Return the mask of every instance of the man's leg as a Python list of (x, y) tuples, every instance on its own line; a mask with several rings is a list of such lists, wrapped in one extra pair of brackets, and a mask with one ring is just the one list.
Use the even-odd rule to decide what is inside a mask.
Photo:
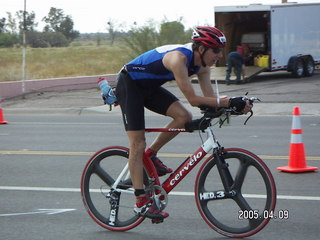
[(143, 182), (143, 156), (146, 145), (144, 123), (144, 99), (143, 90), (138, 88), (138, 86), (125, 74), (120, 73), (118, 78), (117, 93), (117, 97), (119, 101), (123, 115), (124, 122), (129, 141), (130, 147), (129, 158), (128, 163), (132, 182), (136, 197), (136, 203), (134, 209), (135, 213), (149, 218), (156, 219), (155, 222), (161, 222), (165, 218), (169, 216), (169, 214), (160, 210), (155, 203), (145, 193)]
[(242, 62), (238, 59), (235, 59), (234, 62), (234, 66), (236, 78), (236, 82), (238, 85), (241, 81), (242, 66)]
[[(168, 167), (156, 156), (158, 151), (167, 143), (175, 137), (179, 132), (164, 132), (160, 133), (154, 141), (146, 151), (147, 156), (151, 158), (157, 170), (159, 176), (162, 176), (173, 171), (172, 169)], [(192, 116), (190, 112), (177, 100), (172, 103), (168, 108), (165, 114), (173, 118), (173, 119), (169, 124), (164, 127), (168, 128), (183, 128), (185, 123), (192, 120)]]
[(233, 65), (230, 56), (227, 61), (226, 77), (226, 84), (228, 85), (230, 84), (230, 80), (232, 69), (232, 65)]
[(155, 220), (156, 224), (162, 222), (164, 218), (168, 217), (169, 215), (168, 213), (160, 210), (157, 206), (155, 202), (154, 202), (146, 195), (143, 184), (143, 155), (145, 148), (146, 144), (145, 139), (145, 130), (141, 130), (137, 131), (126, 131), (129, 138), (130, 144), (129, 163), (129, 167), (131, 178), (133, 184), (133, 188), (135, 189), (136, 200), (136, 204), (134, 210), (136, 213)]
[[(169, 107), (166, 113), (166, 115), (173, 118), (173, 119), (169, 124), (164, 127), (168, 128), (184, 128), (184, 124), (187, 122), (192, 120), (192, 114), (184, 107), (180, 101), (174, 101)], [(161, 132), (150, 146), (150, 148), (156, 152), (167, 143), (175, 137), (178, 133), (179, 132), (163, 132), (162, 134)]]
[(145, 132), (144, 130), (141, 130), (137, 131), (127, 131), (127, 133), (129, 140), (130, 147), (129, 162), (129, 168), (132, 181), (134, 189), (144, 189), (143, 182), (143, 155), (146, 145), (145, 136)]

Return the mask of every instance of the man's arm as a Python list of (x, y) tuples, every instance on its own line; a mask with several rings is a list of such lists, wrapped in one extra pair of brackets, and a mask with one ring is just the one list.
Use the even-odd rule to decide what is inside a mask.
[(197, 74), (197, 75), (202, 92), (204, 96), (209, 97), (216, 97), (216, 96), (212, 87), (211, 80), (211, 72), (210, 67), (202, 67), (198, 73)]
[(198, 106), (202, 104), (207, 105), (214, 107), (229, 107), (229, 98), (223, 98), (218, 101), (214, 95), (211, 83), (209, 87), (210, 77), (208, 77), (208, 72), (204, 70), (200, 74), (201, 88), (204, 93), (204, 97), (196, 95), (188, 76), (188, 70), (186, 66), (187, 60), (185, 55), (178, 51), (172, 51), (174, 52), (167, 53), (163, 59), (163, 64), (168, 70), (172, 71), (175, 77), (178, 86), (188, 101), (192, 106)]

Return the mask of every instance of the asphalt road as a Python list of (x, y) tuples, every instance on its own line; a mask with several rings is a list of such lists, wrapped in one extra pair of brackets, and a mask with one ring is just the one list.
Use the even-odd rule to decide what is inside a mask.
[[(188, 193), (181, 195), (169, 195), (169, 204), (166, 209), (171, 215), (163, 224), (153, 225), (147, 220), (133, 230), (121, 233), (108, 231), (97, 225), (86, 212), (82, 204), (79, 187), (82, 169), (89, 158), (95, 151), (107, 146), (128, 144), (121, 121), (119, 109), (109, 113), (101, 103), (97, 89), (60, 93), (41, 93), (28, 95), (25, 99), (18, 98), (7, 100), (3, 103), (5, 118), (10, 124), (0, 126), (0, 239), (30, 240), (57, 239), (79, 240), (84, 239), (158, 239), (226, 239), (207, 226), (198, 213), (192, 193), (197, 167), (174, 191)], [(221, 144), (227, 147), (242, 147), (259, 155), (269, 167), (276, 181), (278, 196), (276, 211), (288, 210), (290, 219), (274, 219), (260, 232), (248, 239), (300, 239), (314, 240), (319, 239), (319, 203), (320, 199), (319, 190), (320, 179), (318, 171), (310, 173), (292, 174), (280, 172), (275, 168), (288, 164), (292, 107), (298, 105), (302, 110), (303, 141), (305, 146), (308, 164), (320, 168), (320, 144), (319, 95), (320, 85), (319, 74), (306, 79), (291, 79), (281, 73), (270, 78), (264, 76), (250, 84), (240, 85), (220, 86), (221, 94), (238, 95), (248, 91), (261, 98), (265, 102), (255, 106), (255, 116), (249, 120), (248, 125), (243, 126), (244, 116), (233, 118), (230, 126), (215, 130)], [(202, 143), (198, 133), (182, 134), (160, 151), (161, 160), (172, 167), (177, 167), (182, 160)], [(147, 124), (150, 128), (164, 125), (167, 119), (148, 113)], [(152, 141), (155, 134), (151, 133), (146, 135), (148, 143)], [(180, 95), (173, 85), (169, 85), (170, 89)], [(192, 110), (195, 116), (199, 115), (198, 110)]]
[[(37, 114), (24, 115), (19, 114), (11, 114), (7, 116), (10, 124), (1, 126), (0, 130), (1, 140), (0, 160), (1, 164), (0, 213), (1, 239), (70, 239), (123, 239), (129, 237), (133, 239), (143, 239), (152, 237), (154, 239), (194, 239), (222, 239), (223, 237), (209, 228), (202, 219), (196, 208), (193, 196), (169, 196), (169, 204), (167, 208), (171, 215), (163, 224), (153, 225), (147, 220), (135, 229), (125, 233), (111, 232), (102, 228), (92, 221), (84, 209), (79, 192), (79, 185), (82, 169), (92, 153), (106, 146), (113, 145), (126, 145), (127, 141), (118, 116), (106, 116), (99, 114), (90, 114), (86, 115), (68, 114), (41, 115)], [(284, 209), (289, 211), (289, 219), (281, 219), (271, 220), (267, 227), (249, 239), (318, 239), (319, 207), (320, 196), (318, 192), (320, 181), (319, 172), (298, 174), (290, 174), (277, 171), (276, 167), (287, 165), (291, 118), (287, 116), (255, 116), (247, 126), (242, 126), (244, 117), (234, 118), (231, 126), (217, 130), (217, 135), (224, 146), (246, 148), (261, 156), (270, 168), (276, 181), (278, 192), (277, 212)], [(173, 167), (177, 166), (185, 157), (171, 157), (177, 153), (189, 155), (202, 142), (196, 132), (179, 136), (161, 152), (163, 161)], [(318, 117), (309, 116), (303, 118), (304, 136), (309, 165), (320, 167), (319, 149), (320, 141), (318, 137), (320, 132), (319, 127), (320, 123)], [(196, 169), (174, 191), (192, 193)], [(149, 125), (160, 126), (166, 122), (164, 118), (149, 116)], [(154, 134), (148, 134), (148, 142), (152, 140)]]

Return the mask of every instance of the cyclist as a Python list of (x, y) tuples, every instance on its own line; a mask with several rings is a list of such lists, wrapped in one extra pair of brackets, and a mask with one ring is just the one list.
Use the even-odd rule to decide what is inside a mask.
[[(171, 117), (172, 121), (165, 127), (169, 128), (183, 128), (185, 123), (192, 120), (192, 115), (175, 96), (161, 86), (168, 81), (175, 80), (179, 88), (191, 105), (196, 106), (203, 104), (215, 107), (233, 107), (237, 112), (246, 113), (250, 111), (252, 106), (248, 101), (244, 101), (241, 97), (237, 98), (217, 98), (214, 93), (211, 83), (210, 76), (210, 67), (214, 65), (222, 56), (222, 49), (226, 43), (226, 39), (223, 33), (218, 29), (214, 27), (196, 27), (193, 32), (192, 37), (192, 42), (184, 45), (170, 45), (162, 46), (144, 53), (125, 65), (118, 75), (118, 81), (116, 89), (116, 95), (121, 108), (125, 127), (129, 140), (130, 149), (129, 160), (129, 168), (136, 198), (136, 204), (134, 208), (135, 213), (152, 219), (161, 220), (169, 216), (169, 214), (158, 209), (156, 205), (145, 193), (143, 185), (143, 154), (146, 148), (144, 107), (159, 114)], [(177, 135), (177, 133), (160, 133), (154, 141), (146, 151), (146, 153), (152, 160), (160, 177), (173, 171), (163, 163), (157, 157), (157, 151)], [(198, 77), (203, 96), (198, 96), (195, 92), (190, 81), (190, 76), (196, 74)]]

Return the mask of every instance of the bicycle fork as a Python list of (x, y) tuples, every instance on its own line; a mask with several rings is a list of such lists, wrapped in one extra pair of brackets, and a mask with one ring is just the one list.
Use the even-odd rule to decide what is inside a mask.
[(221, 198), (228, 197), (232, 197), (236, 195), (236, 193), (233, 189), (234, 183), (234, 181), (231, 174), (229, 169), (229, 165), (225, 160), (223, 155), (225, 154), (223, 149), (216, 138), (215, 137), (212, 129), (210, 127), (206, 130), (209, 136), (208, 140), (202, 146), (206, 152), (213, 150), (213, 154), (215, 161), (225, 192), (222, 195), (222, 191), (218, 191)]
[(234, 182), (234, 181), (231, 174), (229, 170), (229, 164), (227, 163), (226, 162), (223, 156), (224, 155), (223, 148), (218, 148), (216, 151), (215, 158), (216, 164), (222, 183), (227, 194), (226, 195), (233, 196), (237, 193), (233, 190)]

